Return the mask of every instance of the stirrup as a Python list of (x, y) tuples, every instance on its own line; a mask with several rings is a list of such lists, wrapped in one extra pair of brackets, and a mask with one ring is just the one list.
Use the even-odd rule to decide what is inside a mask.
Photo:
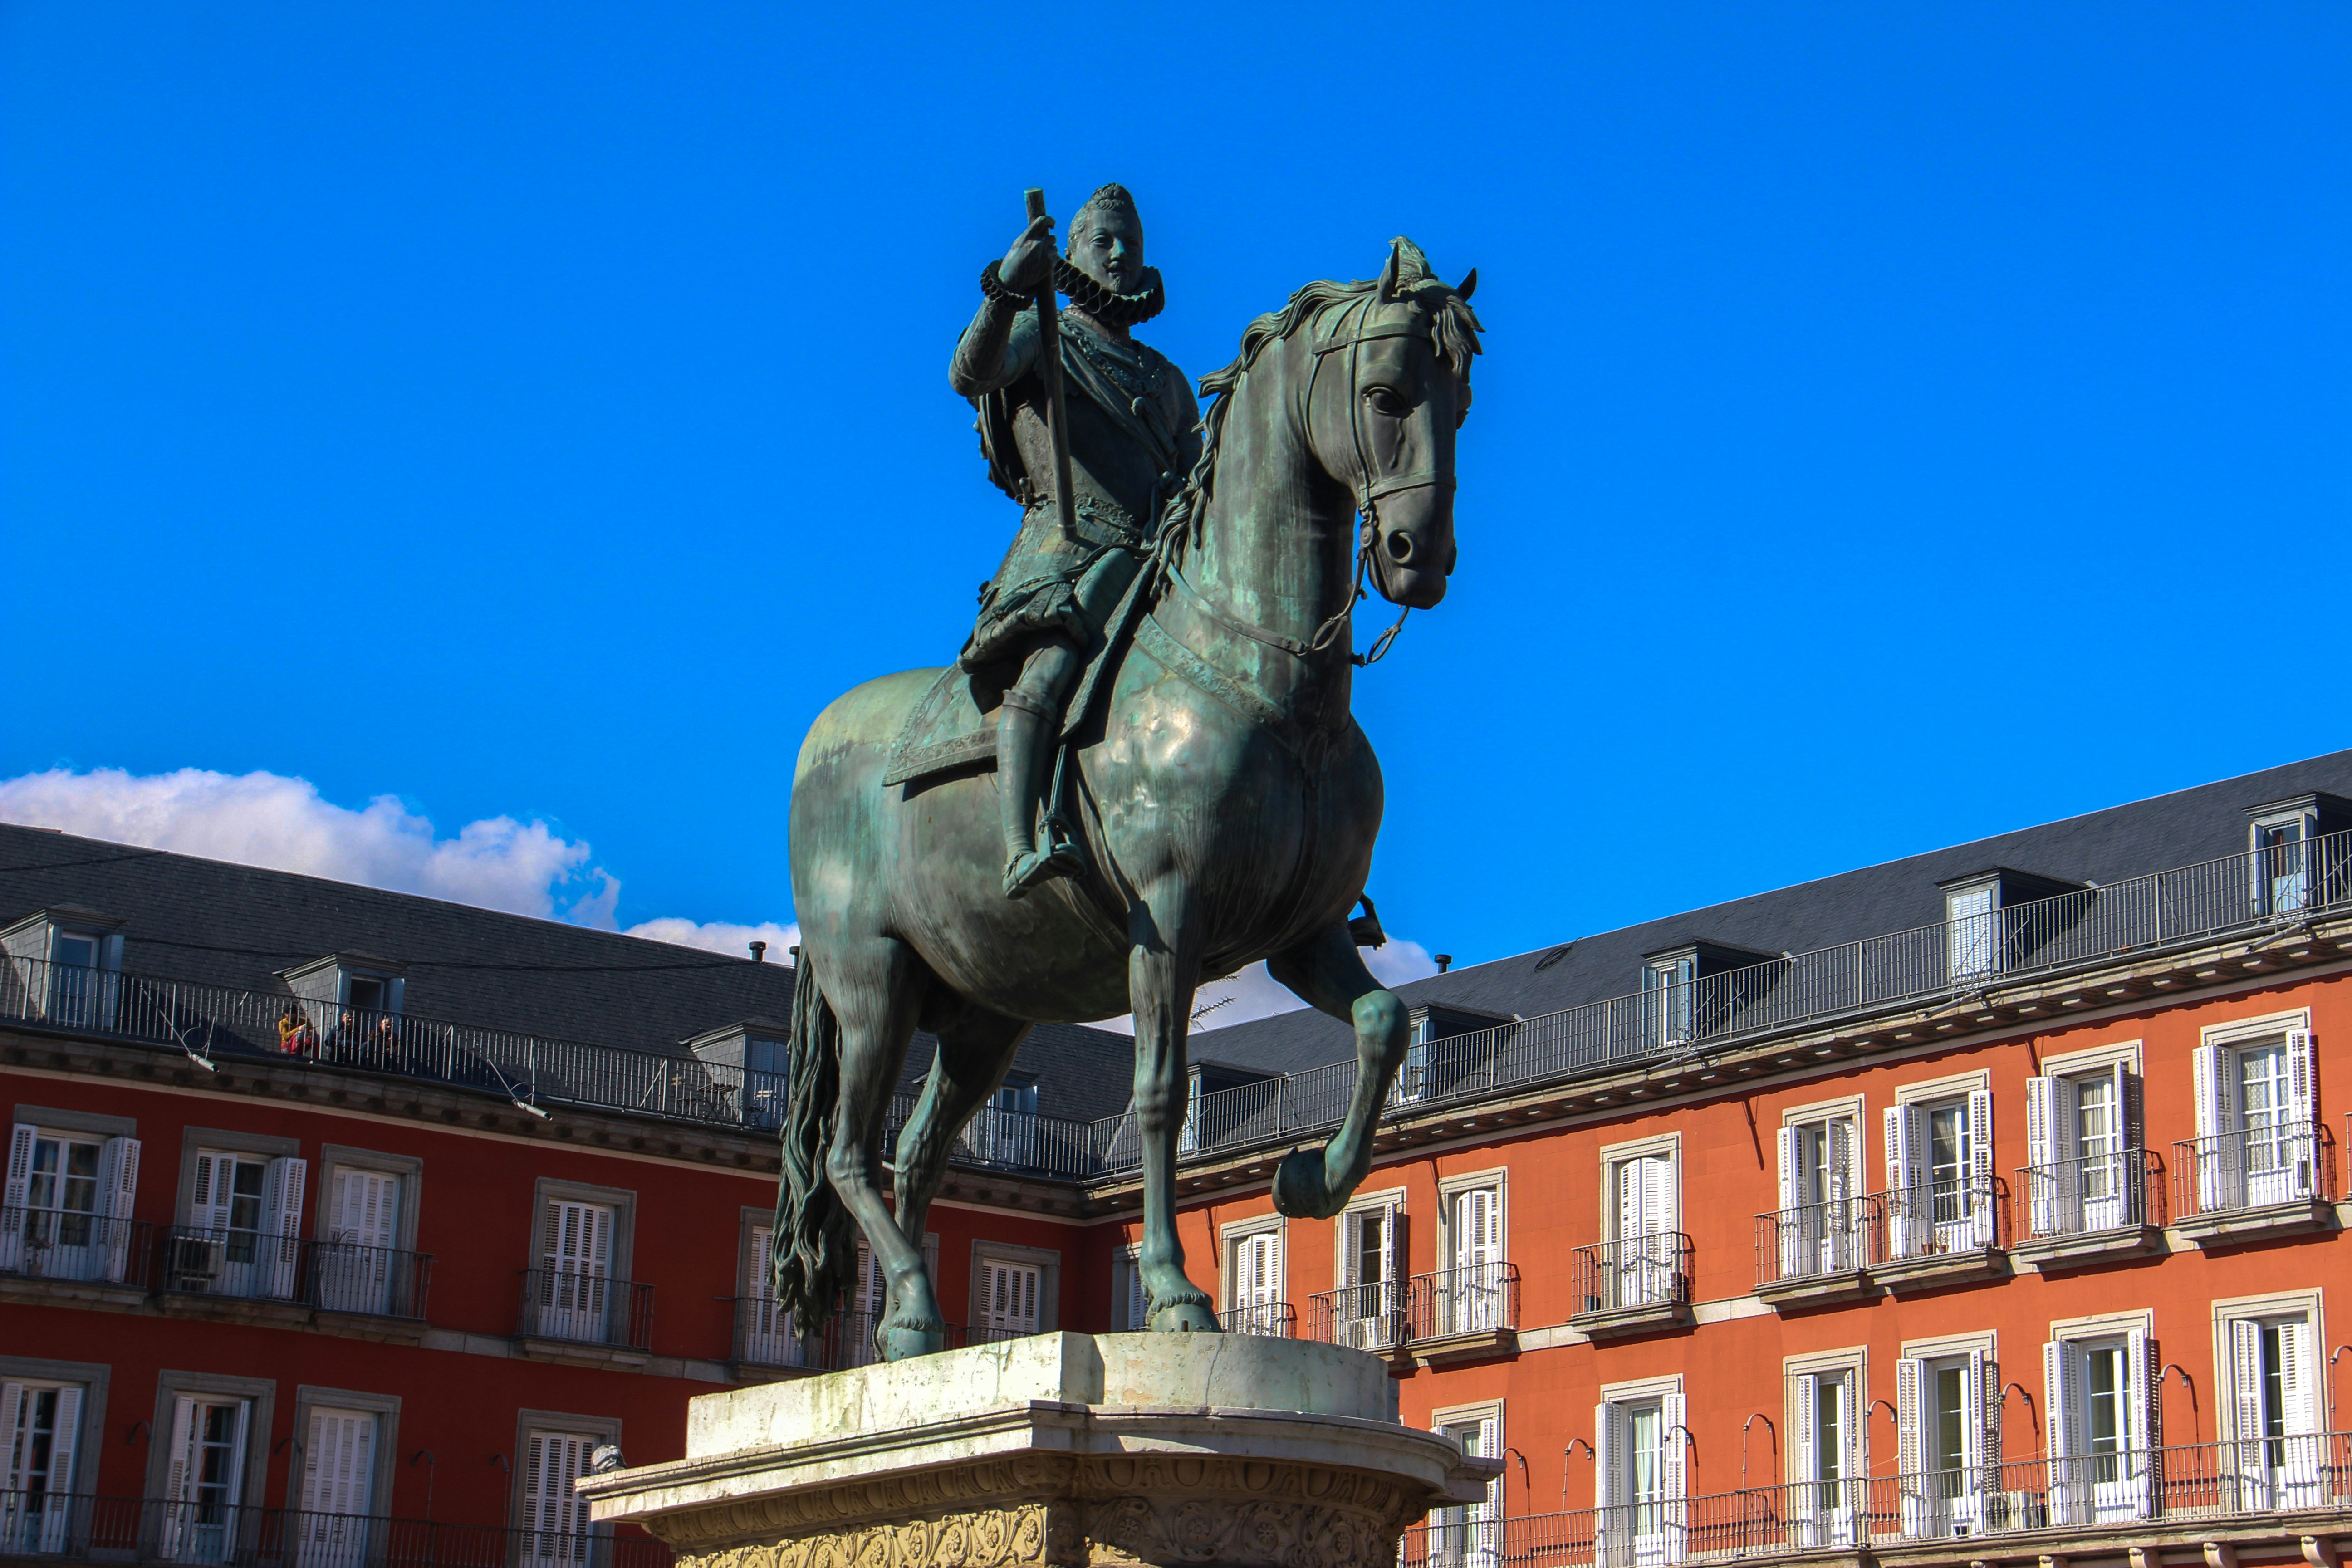
[(1084, 872), (1086, 863), (1074, 846), (1066, 841), (1045, 848), (1034, 848), (1010, 861), (1004, 874), (1004, 893), (1009, 899), (1019, 900), (1042, 883), (1058, 878), (1076, 878)]

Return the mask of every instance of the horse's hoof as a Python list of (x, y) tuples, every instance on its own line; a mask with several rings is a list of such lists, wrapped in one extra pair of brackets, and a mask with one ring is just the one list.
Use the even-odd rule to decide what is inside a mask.
[(904, 1325), (887, 1325), (877, 1336), (877, 1349), (883, 1362), (893, 1363), (942, 1351), (948, 1348), (945, 1329), (930, 1329)]
[(1337, 1213), (1341, 1204), (1333, 1202), (1325, 1186), (1325, 1159), (1322, 1151), (1296, 1148), (1279, 1163), (1272, 1185), (1272, 1200), (1276, 1212), (1290, 1217), (1327, 1218)]
[(1157, 1332), (1219, 1332), (1222, 1328), (1205, 1301), (1185, 1301), (1161, 1309), (1151, 1316), (1149, 1322), (1150, 1331)]

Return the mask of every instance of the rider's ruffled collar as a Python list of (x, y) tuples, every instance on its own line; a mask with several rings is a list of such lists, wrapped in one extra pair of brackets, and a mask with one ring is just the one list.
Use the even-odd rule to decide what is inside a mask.
[(1055, 268), (1055, 287), (1076, 307), (1108, 324), (1130, 326), (1153, 318), (1164, 308), (1164, 287), (1158, 269), (1147, 267), (1144, 271), (1145, 288), (1136, 294), (1123, 295), (1111, 291), (1066, 258), (1056, 257)]

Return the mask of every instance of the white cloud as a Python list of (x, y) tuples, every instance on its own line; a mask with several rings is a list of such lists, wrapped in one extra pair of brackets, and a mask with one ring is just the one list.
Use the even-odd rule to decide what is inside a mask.
[(787, 962), (788, 950), (798, 942), (800, 929), (797, 922), (781, 925), (772, 921), (749, 925), (717, 921), (698, 922), (676, 917), (663, 917), (632, 925), (626, 934), (725, 953), (731, 956), (743, 956), (751, 941), (764, 941), (767, 944), (766, 962)]
[[(1196, 1034), (1305, 1007), (1305, 1002), (1272, 978), (1261, 961), (1227, 978), (1204, 984), (1196, 990), (1194, 1005)], [(1376, 979), (1391, 985), (1438, 973), (1429, 952), (1417, 942), (1393, 937), (1382, 948), (1364, 950), (1365, 962)], [(1096, 1026), (1131, 1034), (1134, 1021), (1129, 1015), (1102, 1021)]]
[(431, 821), (384, 795), (357, 811), (326, 801), (310, 781), (260, 771), (238, 776), (194, 768), (146, 776), (110, 768), (80, 773), (60, 769), (0, 781), (0, 821), (58, 828), (76, 835), (310, 875), (612, 930), (620, 883), (592, 859), (588, 843), (562, 838), (543, 823), (499, 816), (466, 824), (454, 837), (438, 837)]

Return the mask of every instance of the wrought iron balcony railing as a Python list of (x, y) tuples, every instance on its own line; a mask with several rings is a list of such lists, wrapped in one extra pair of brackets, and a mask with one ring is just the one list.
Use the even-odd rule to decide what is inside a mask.
[(2175, 1142), (2176, 1213), (2184, 1218), (2219, 1215), (2288, 1204), (2332, 1200), (2335, 1194), (2333, 1151), (2324, 1124), (2315, 1120), (2307, 1122), (2280, 1121), (2270, 1125)]
[[(2073, 1531), (2094, 1536), (2152, 1520), (2194, 1525), (2352, 1509), (2352, 1434), (2339, 1433), (2035, 1458), (1933, 1472), (1829, 1479), (1685, 1497), (1633, 1497), (1613, 1506), (1508, 1518), (1494, 1517), (1486, 1507), (1441, 1509), (1404, 1533), (1400, 1568), (1630, 1568), (1776, 1558), (1815, 1552), (1876, 1550), (1948, 1538)], [(2308, 1530), (2308, 1524), (2283, 1519), (2283, 1529)]]
[(250, 1230), (167, 1226), (153, 1251), (154, 1287), (167, 1292), (302, 1305), (315, 1309), (420, 1321), (425, 1317), (433, 1258), (409, 1251), (270, 1235)]
[(1269, 1302), (1236, 1308), (1218, 1314), (1219, 1324), (1225, 1332), (1286, 1339), (1296, 1337), (1297, 1313), (1294, 1306), (1286, 1302)]
[(1499, 1260), (1415, 1276), (1409, 1281), (1408, 1300), (1411, 1336), (1416, 1342), (1515, 1330), (1518, 1327), (1520, 1274), (1515, 1264)]
[(1658, 1231), (1574, 1249), (1575, 1317), (1633, 1309), (1687, 1304), (1691, 1298), (1691, 1241), (1685, 1233)]
[(1884, 1261), (1898, 1261), (2005, 1248), (2009, 1244), (2009, 1214), (2004, 1185), (1993, 1180), (1943, 1182), (1930, 1181), (1915, 1187), (1874, 1194), (1883, 1214)]
[[(1398, 1107), (1451, 1105), (1718, 1048), (1790, 1030), (1858, 1021), (2015, 982), (2052, 977), (2352, 912), (2352, 830), (2294, 845), (2234, 855), (1975, 915), (1823, 948), (1416, 1046)], [(287, 995), (11, 957), (0, 961), (0, 1021), (143, 1041), (199, 1056), (300, 1059), (474, 1089), (530, 1106), (579, 1105), (764, 1132), (778, 1125), (778, 1075), (665, 1052), (582, 1044), (457, 1023), (331, 1006)], [(1287, 1142), (1338, 1126), (1354, 1092), (1353, 1059), (1196, 1097), (1178, 1131), (1180, 1154), (1196, 1158)], [(990, 1107), (957, 1143), (955, 1159), (1073, 1180), (1119, 1175), (1138, 1168), (1141, 1147), (1131, 1114), (1083, 1122)], [(912, 1094), (895, 1097), (884, 1130), (893, 1137), (916, 1103)]]
[(1771, 1212), (1756, 1215), (1757, 1281), (1759, 1289), (1864, 1270), (1884, 1258), (1884, 1200), (1878, 1194)]
[(114, 1219), (96, 1215), (21, 1207), (0, 1207), (0, 1273), (67, 1281), (120, 1284), (144, 1288), (152, 1248), (152, 1227), (147, 1222)]
[(517, 1336), (648, 1351), (654, 1286), (559, 1268), (535, 1268), (520, 1271), (521, 1285)]
[(1313, 1295), (1308, 1301), (1308, 1337), (1318, 1342), (1375, 1352), (1399, 1348), (1409, 1340), (1412, 1331), (1405, 1281), (1378, 1281)]
[(220, 1568), (671, 1568), (672, 1549), (631, 1526), (578, 1533), (226, 1504), (21, 1491), (0, 1491), (0, 1557), (47, 1558), (71, 1562), (158, 1562)]
[(2152, 1152), (2134, 1149), (2019, 1168), (2028, 1235), (2036, 1241), (2163, 1224), (2161, 1169)]

